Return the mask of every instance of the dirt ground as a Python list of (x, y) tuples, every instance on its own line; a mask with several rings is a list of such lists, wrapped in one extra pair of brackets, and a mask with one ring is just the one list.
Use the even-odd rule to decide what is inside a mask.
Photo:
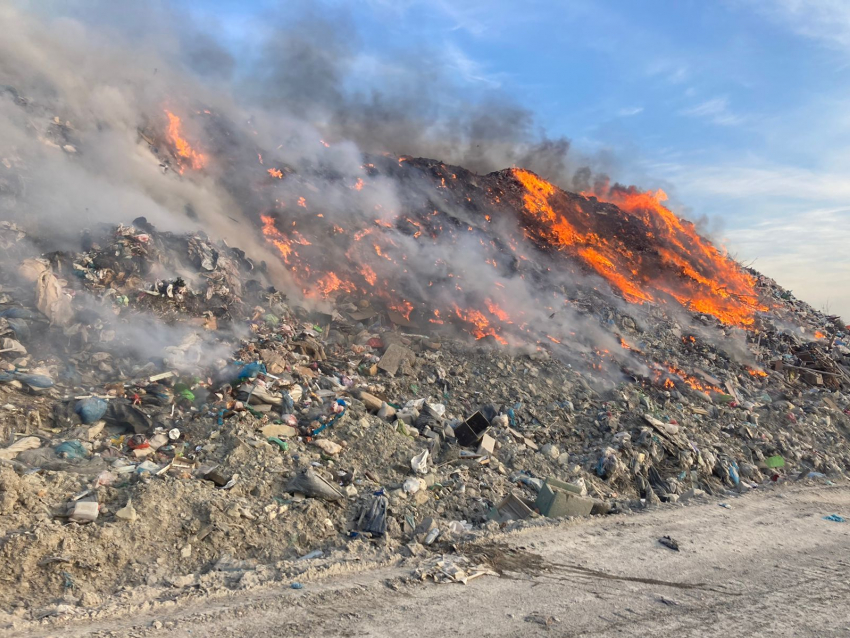
[[(796, 487), (755, 492), (725, 501), (709, 500), (686, 506), (666, 506), (641, 514), (601, 517), (524, 530), (489, 539), (469, 553), (489, 556), (502, 577), (484, 576), (465, 585), (412, 582), (412, 563), (303, 580), (304, 589), (292, 589), (288, 582), (237, 592), (200, 595), (180, 602), (161, 595), (155, 602), (114, 608), (93, 618), (66, 620), (53, 618), (0, 630), (0, 636), (37, 637), (125, 636), (222, 637), (250, 635), (257, 638), (285, 635), (310, 636), (534, 636), (538, 635), (615, 636), (824, 636), (850, 636), (850, 524), (824, 520), (824, 516), (835, 513), (850, 518), (850, 485)], [(667, 534), (680, 543), (678, 552), (663, 546), (657, 540)]]

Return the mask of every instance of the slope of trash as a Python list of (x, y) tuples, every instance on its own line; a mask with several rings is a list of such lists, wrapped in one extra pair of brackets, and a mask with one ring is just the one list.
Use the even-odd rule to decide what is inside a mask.
[(466, 536), (540, 517), (600, 515), (802, 477), (836, 481), (850, 466), (850, 375), (846, 328), (755, 273), (759, 294), (771, 304), (755, 331), (741, 331), (705, 314), (667, 316), (662, 305), (614, 305), (590, 289), (577, 301), (585, 327), (607, 333), (623, 352), (613, 355), (577, 342), (507, 348), (491, 338), (472, 340), (430, 324), (423, 328), (353, 295), (340, 295), (325, 313), (300, 307), (271, 285), (263, 267), (241, 251), (203, 236), (160, 233), (143, 219), (82, 234), (80, 251), (25, 257), (26, 231), (10, 222), (0, 223), (0, 241), (8, 256), (21, 255), (17, 271), (3, 271), (0, 295), (1, 368), (0, 373), (0, 574), (0, 605), (18, 615), (38, 617), (56, 610), (96, 604), (116, 592), (143, 586), (193, 587), (200, 575), (339, 551), (407, 555), (445, 550)]

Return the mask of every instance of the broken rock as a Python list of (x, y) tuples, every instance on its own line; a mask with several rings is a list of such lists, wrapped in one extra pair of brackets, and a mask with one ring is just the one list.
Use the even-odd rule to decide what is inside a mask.
[(271, 424), (262, 428), (261, 431), (262, 435), (267, 438), (273, 437), (280, 438), (290, 438), (296, 436), (298, 433), (297, 429), (288, 425), (282, 424)]
[(398, 344), (393, 343), (387, 349), (377, 366), (392, 376), (394, 376), (403, 362), (407, 362), (412, 366), (415, 361), (415, 354), (407, 348)]

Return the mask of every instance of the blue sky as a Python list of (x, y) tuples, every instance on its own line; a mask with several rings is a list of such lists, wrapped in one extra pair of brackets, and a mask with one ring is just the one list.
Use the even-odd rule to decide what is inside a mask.
[[(819, 309), (827, 308), (850, 319), (850, 0), (605, 0), (525, 0), (366, 0), (317, 3), (318, 12), (342, 13), (355, 26), (365, 70), (371, 61), (390, 59), (400, 50), (426, 45), (440, 57), (422, 63), (444, 65), (470, 94), (500, 92), (533, 111), (549, 135), (567, 135), (579, 152), (604, 158), (613, 179), (647, 188), (664, 187), (676, 209), (689, 218), (709, 216), (714, 237), (742, 261), (771, 276)], [(272, 14), (285, 23), (289, 5), (274, 2), (219, 0), (186, 6), (218, 21), (234, 43), (245, 39)]]

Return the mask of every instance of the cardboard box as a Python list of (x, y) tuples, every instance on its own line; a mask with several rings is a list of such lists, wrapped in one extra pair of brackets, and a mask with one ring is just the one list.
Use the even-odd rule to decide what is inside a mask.
[(454, 432), (460, 446), (468, 447), (474, 445), (481, 439), (490, 426), (489, 421), (478, 411), (472, 415), (456, 427)]

